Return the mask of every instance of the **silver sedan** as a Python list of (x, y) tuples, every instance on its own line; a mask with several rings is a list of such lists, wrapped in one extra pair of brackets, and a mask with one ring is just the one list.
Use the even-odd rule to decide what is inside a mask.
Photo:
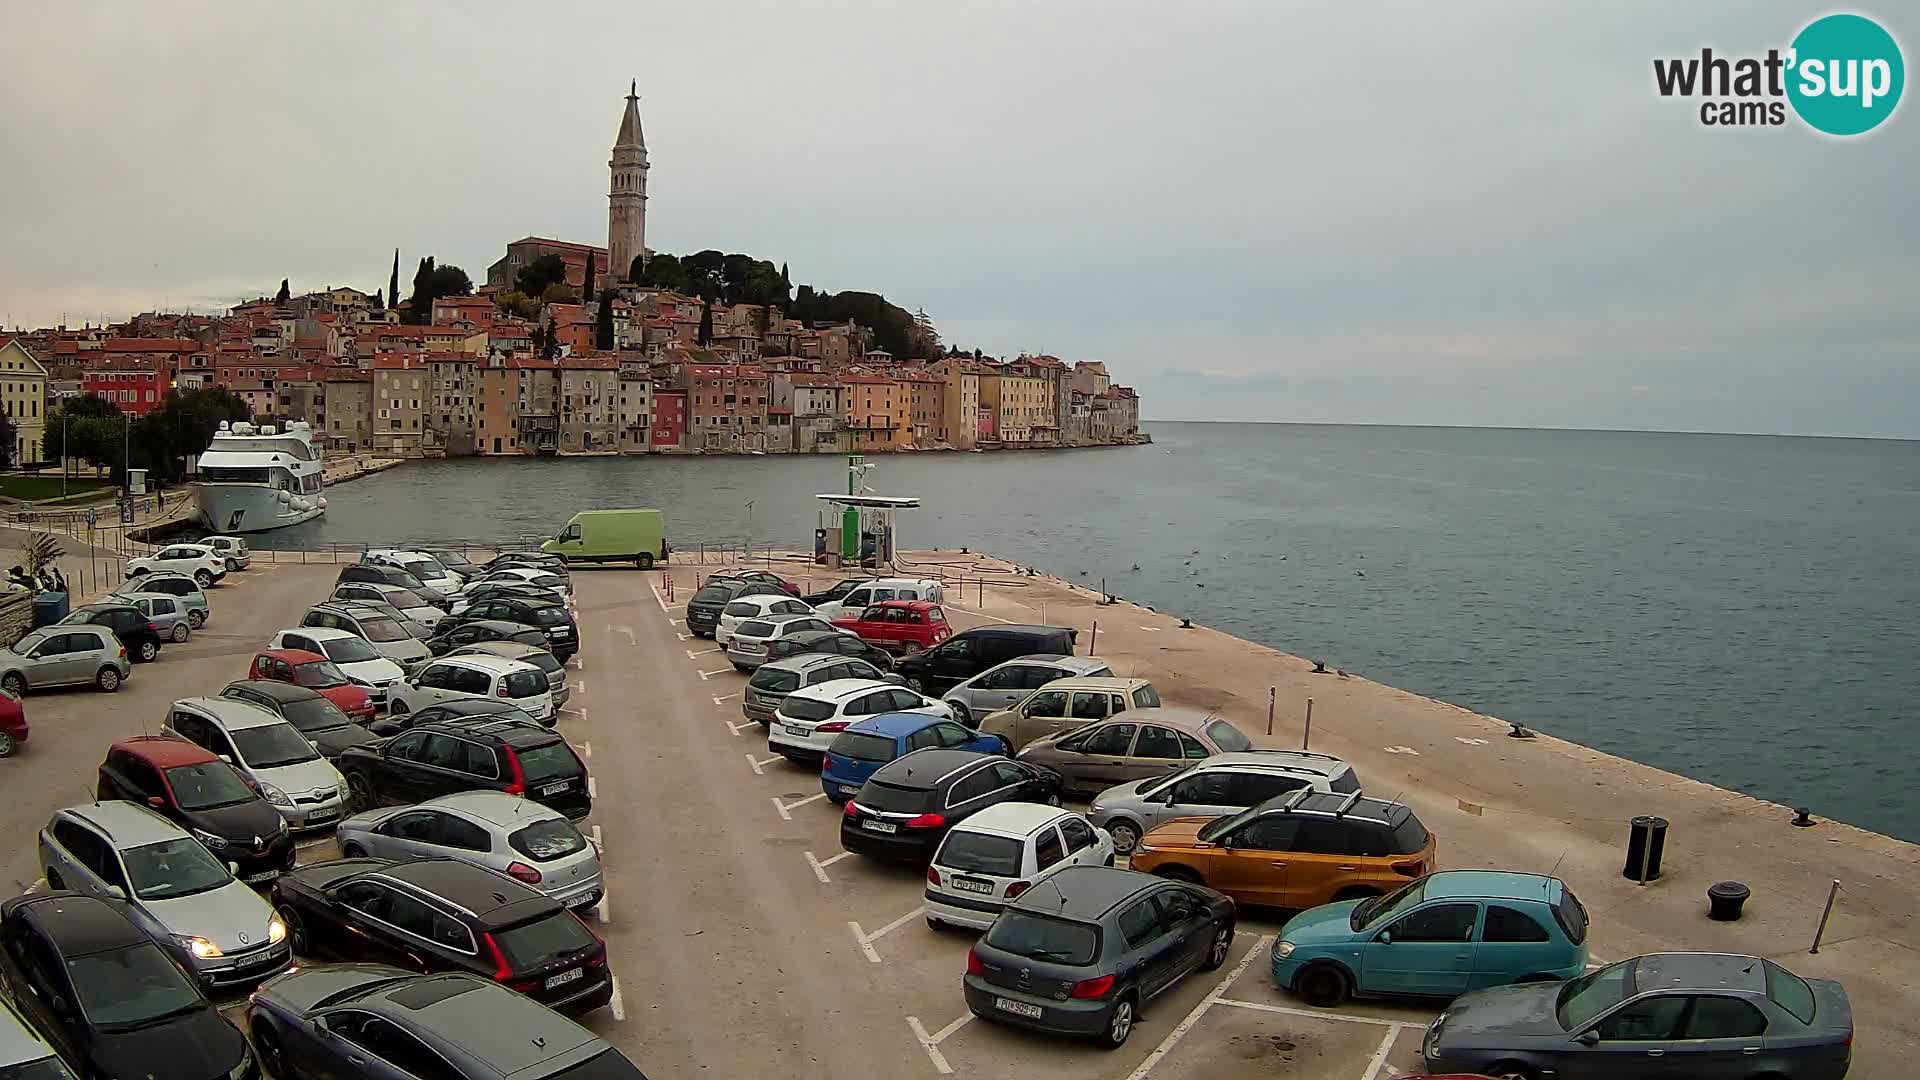
[(435, 798), (415, 805), (381, 809), (355, 815), (340, 822), (335, 839), (344, 857), (370, 856), (401, 861), (448, 857), (508, 875), (573, 909), (597, 904), (603, 895), (602, 869), (596, 849), (563, 814), (526, 799), (494, 791), (469, 791)]

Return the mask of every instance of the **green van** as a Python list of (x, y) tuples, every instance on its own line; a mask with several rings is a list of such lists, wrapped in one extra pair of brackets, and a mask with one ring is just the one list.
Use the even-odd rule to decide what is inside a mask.
[(541, 545), (542, 552), (561, 556), (567, 562), (600, 562), (633, 560), (642, 570), (667, 560), (670, 549), (664, 535), (664, 516), (661, 510), (632, 508), (583, 511), (575, 514), (556, 536)]

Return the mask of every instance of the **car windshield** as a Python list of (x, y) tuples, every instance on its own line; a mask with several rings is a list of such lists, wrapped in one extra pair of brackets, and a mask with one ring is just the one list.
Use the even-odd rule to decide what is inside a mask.
[(68, 974), (81, 1009), (94, 1024), (106, 1030), (124, 1030), (204, 1006), (204, 999), (170, 958), (149, 941), (126, 948), (77, 958), (67, 961)]
[(735, 637), (764, 638), (773, 635), (775, 631), (775, 625), (771, 622), (760, 620), (750, 620), (740, 624), (735, 633)]
[(511, 967), (517, 971), (523, 971), (593, 949), (597, 943), (581, 922), (569, 912), (562, 910), (542, 918), (502, 930), (495, 930), (490, 936)]
[(584, 849), (587, 842), (571, 823), (562, 819), (551, 819), (530, 825), (511, 834), (508, 843), (514, 850), (537, 862), (545, 862), (571, 855)]
[(733, 617), (751, 617), (760, 613), (760, 605), (747, 601), (739, 601), (727, 605), (723, 610), (723, 614)]
[(127, 849), (121, 853), (134, 895), (139, 899), (154, 901), (190, 895), (221, 887), (233, 879), (226, 868), (214, 859), (199, 841), (184, 837)]
[(790, 718), (811, 721), (819, 721), (828, 719), (835, 715), (835, 706), (830, 703), (796, 695), (787, 697), (780, 707), (780, 711)]
[(1231, 724), (1221, 720), (1215, 720), (1205, 726), (1205, 733), (1223, 753), (1245, 752), (1252, 749), (1253, 745), (1248, 737)]
[(567, 614), (563, 608), (556, 606), (533, 608), (532, 615), (533, 624), (541, 626), (547, 626), (564, 625), (567, 621)]
[(531, 697), (549, 692), (549, 684), (544, 672), (536, 669), (511, 672), (505, 676), (504, 683), (508, 698), (519, 699)]
[(749, 680), (749, 686), (759, 691), (782, 694), (789, 693), (799, 687), (801, 677), (799, 673), (770, 666), (761, 666)]
[(74, 1080), (74, 1074), (68, 1070), (58, 1057), (48, 1056), (37, 1060), (27, 1061), (14, 1065), (0, 1066), (0, 1080)]
[(1556, 1016), (1563, 1029), (1576, 1032), (1608, 1009), (1637, 993), (1637, 960), (1626, 960), (1590, 973), (1566, 983), (1559, 992), (1556, 1004)]
[(329, 659), (337, 663), (359, 663), (378, 659), (379, 655), (366, 641), (357, 637), (343, 637), (336, 639), (330, 639), (320, 642), (321, 648)]
[(430, 606), (425, 599), (412, 591), (404, 589), (389, 592), (383, 597), (384, 601), (397, 609), (410, 609)]
[(319, 755), (303, 735), (290, 724), (278, 723), (243, 729), (230, 732), (232, 740), (244, 763), (252, 768), (270, 768), (300, 763), (316, 759)]
[(862, 789), (857, 799), (861, 805), (876, 811), (917, 814), (929, 812), (937, 808), (938, 792), (929, 789), (897, 786), (882, 781), (870, 780)]
[(711, 584), (703, 587), (696, 592), (691, 599), (690, 603), (720, 603), (729, 600), (737, 590), (737, 582), (735, 588), (724, 585)]
[(316, 689), (330, 688), (346, 684), (349, 681), (341, 670), (331, 661), (316, 661), (299, 665), (294, 670), (294, 683), (300, 686)]
[(1410, 815), (1393, 828), (1394, 850), (1396, 854), (1414, 854), (1423, 851), (1429, 839), (1428, 832), (1418, 819)]
[(1363, 900), (1355, 907), (1350, 916), (1350, 926), (1355, 930), (1364, 930), (1420, 903), (1424, 897), (1425, 878), (1423, 878), (1383, 897), (1374, 897)]
[(370, 641), (384, 643), (408, 640), (410, 636), (400, 624), (391, 618), (383, 617), (358, 619), (362, 634)]
[(322, 697), (300, 701), (283, 703), (281, 709), (283, 717), (303, 734), (313, 734), (353, 725), (347, 715), (330, 701)]
[(545, 651), (531, 651), (515, 658), (535, 666), (548, 676), (550, 685), (553, 681), (553, 676), (558, 675), (564, 676), (564, 667), (552, 654)]
[(875, 762), (886, 762), (894, 760), (897, 755), (896, 741), (890, 737), (862, 732), (847, 732), (838, 736), (829, 747), (829, 752), (834, 755), (858, 761)]
[(1767, 994), (1773, 1002), (1805, 1024), (1811, 1025), (1816, 1011), (1816, 1001), (1813, 991), (1806, 982), (1790, 972), (1769, 961), (1763, 961), (1766, 978)]
[(934, 861), (934, 865), (955, 870), (1004, 877), (1017, 877), (1022, 869), (1023, 842), (1014, 838), (961, 830), (949, 833)]
[(1008, 909), (997, 918), (985, 937), (985, 943), (996, 949), (1027, 959), (1073, 965), (1091, 964), (1097, 952), (1098, 934), (1093, 925)]
[(610, 1047), (591, 1058), (541, 1078), (541, 1080), (647, 1080), (640, 1070), (616, 1050)]
[(1210, 842), (1236, 828), (1243, 823), (1255, 817), (1262, 808), (1260, 803), (1227, 817), (1217, 819), (1201, 827), (1196, 834), (1199, 840)]
[(578, 776), (583, 771), (580, 763), (563, 740), (528, 748), (515, 748), (515, 753), (520, 763), (526, 782), (530, 785), (557, 778)]
[(200, 764), (170, 768), (165, 771), (165, 778), (180, 809), (188, 811), (200, 811), (242, 804), (257, 798), (230, 766), (222, 762), (214, 761)]
[(404, 567), (407, 571), (423, 581), (430, 578), (442, 577), (446, 575), (446, 569), (437, 562), (431, 561), (416, 560), (405, 562)]

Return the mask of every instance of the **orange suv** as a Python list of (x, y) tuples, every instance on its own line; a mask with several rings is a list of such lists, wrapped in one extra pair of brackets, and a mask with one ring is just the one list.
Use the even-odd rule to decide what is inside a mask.
[(1140, 840), (1132, 858), (1132, 869), (1204, 884), (1244, 904), (1298, 910), (1331, 902), (1385, 894), (1436, 868), (1434, 839), (1408, 806), (1356, 794), (1320, 793), (1303, 790), (1271, 799), (1226, 818), (1178, 818), (1150, 831)]

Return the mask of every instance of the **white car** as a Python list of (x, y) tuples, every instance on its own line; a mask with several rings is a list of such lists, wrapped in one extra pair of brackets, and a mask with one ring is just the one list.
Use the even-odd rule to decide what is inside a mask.
[(923, 600), (938, 603), (943, 600), (943, 587), (939, 581), (932, 579), (882, 578), (863, 583), (838, 600), (821, 604), (815, 612), (829, 621), (860, 614), (871, 604), (886, 600)]
[(797, 761), (817, 762), (840, 733), (865, 717), (887, 713), (910, 712), (951, 719), (951, 710), (943, 703), (891, 683), (865, 679), (837, 679), (793, 690), (783, 699), (768, 726), (768, 744), (771, 751)]
[(741, 622), (751, 619), (756, 620), (779, 616), (816, 614), (811, 606), (800, 600), (784, 594), (764, 594), (742, 597), (729, 602), (723, 609), (716, 628), (715, 643), (725, 649)]
[(925, 912), (929, 927), (957, 926), (983, 931), (989, 928), (1007, 904), (1069, 865), (1110, 866), (1116, 857), (1111, 839), (1076, 811), (1032, 803), (1011, 802), (995, 805), (965, 818), (950, 829), (930, 863), (927, 878)]
[(744, 672), (753, 670), (768, 659), (768, 644), (774, 640), (808, 632), (822, 631), (858, 637), (851, 632), (812, 615), (786, 614), (769, 616), (763, 619), (743, 619), (733, 628), (726, 645), (727, 656), (736, 668)]
[(389, 694), (389, 713), (398, 717), (446, 701), (474, 699), (505, 700), (526, 712), (535, 719), (551, 727), (556, 721), (556, 712), (545, 673), (530, 663), (487, 655), (471, 654), (444, 657), (425, 663), (415, 675), (395, 686)]
[(346, 779), (297, 729), (277, 715), (260, 706), (235, 699), (198, 697), (174, 701), (162, 733), (188, 740), (219, 756), (259, 788), (260, 793), (294, 831), (331, 829), (341, 817), (347, 795)]
[(348, 631), (325, 627), (302, 627), (277, 632), (269, 642), (269, 649), (299, 649), (325, 656), (354, 683), (367, 691), (376, 708), (385, 708), (391, 688), (405, 677), (405, 670), (396, 662), (380, 655), (366, 640)]
[(244, 538), (234, 536), (214, 535), (202, 538), (198, 544), (211, 548), (223, 557), (229, 572), (248, 569), (252, 556)]
[(572, 584), (567, 576), (542, 569), (530, 567), (503, 567), (481, 576), (468, 583), (467, 588), (487, 582), (509, 582), (533, 584), (553, 591), (562, 597), (571, 596)]
[(424, 551), (399, 549), (373, 549), (364, 553), (362, 561), (398, 567), (406, 570), (427, 587), (451, 594), (462, 586), (464, 579), (461, 575), (450, 570), (433, 555)]
[(447, 615), (440, 608), (430, 605), (421, 597), (410, 590), (392, 584), (360, 582), (340, 582), (336, 586), (331, 599), (346, 601), (368, 601), (387, 604), (397, 610), (403, 618), (430, 628)]
[(149, 556), (127, 560), (126, 574), (129, 579), (141, 577), (155, 572), (170, 571), (190, 577), (203, 589), (222, 579), (228, 572), (226, 558), (212, 548), (196, 544), (173, 544), (165, 547)]

